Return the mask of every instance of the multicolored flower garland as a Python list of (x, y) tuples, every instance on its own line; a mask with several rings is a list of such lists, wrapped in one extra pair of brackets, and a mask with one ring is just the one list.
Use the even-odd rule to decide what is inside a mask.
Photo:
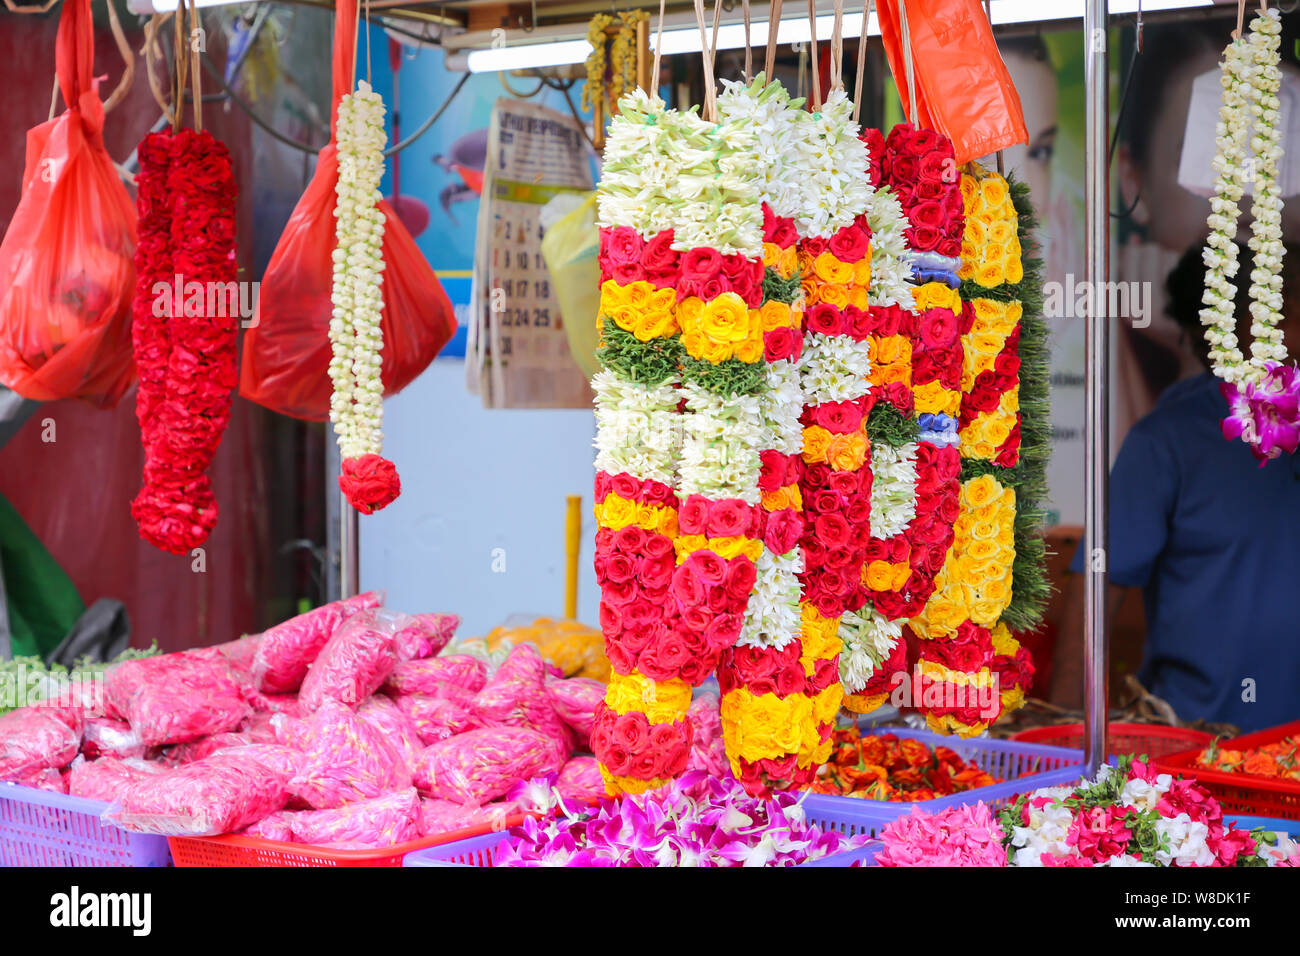
[[(1213, 167), (1218, 175), (1208, 223), (1211, 230), (1203, 256), (1207, 268), (1202, 321), (1214, 371), (1231, 409), (1223, 424), (1224, 438), (1245, 440), (1260, 464), (1300, 447), (1300, 374), (1294, 366), (1286, 366), (1287, 350), (1277, 325), (1282, 307), (1282, 199), (1278, 183), (1278, 163), (1282, 154), (1280, 139), (1280, 13), (1274, 8), (1261, 11), (1251, 23), (1248, 36), (1236, 37), (1226, 49), (1222, 66), (1223, 94)], [(1251, 274), (1252, 358), (1245, 361), (1237, 341), (1234, 278), (1238, 270), (1236, 236), (1239, 205), (1246, 180), (1254, 182), (1250, 247), (1255, 256)]]
[(229, 420), (232, 392), (238, 381), (235, 366), (238, 308), (230, 307), (229, 290), (236, 290), (235, 229), (234, 221), (237, 190), (227, 148), (208, 131), (151, 132), (139, 146), (140, 173), (138, 177), (139, 241), (135, 257), (137, 277), (132, 326), (133, 348), (140, 379), (136, 408), (145, 453), (144, 486), (130, 506), (142, 537), (163, 550), (183, 555), (204, 542), (217, 522), (218, 508), (207, 471)]
[(330, 413), (343, 461), (339, 483), (350, 504), (365, 515), (384, 508), (400, 495), (400, 478), (392, 462), (382, 457), (383, 382), (381, 377), (383, 338), (381, 326), (384, 216), (377, 205), (381, 197), (379, 186), (383, 173), (386, 136), (383, 100), (363, 79), (355, 92), (344, 95), (340, 103), (335, 134), (338, 154), (338, 177), (336, 185), (336, 243), (331, 297), (333, 309), (329, 332), (332, 350), (329, 372), (333, 388)]

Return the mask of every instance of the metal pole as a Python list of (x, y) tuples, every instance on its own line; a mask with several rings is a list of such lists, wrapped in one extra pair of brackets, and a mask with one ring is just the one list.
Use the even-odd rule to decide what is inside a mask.
[(1107, 758), (1108, 676), (1106, 600), (1107, 582), (1106, 565), (1109, 447), (1108, 375), (1109, 367), (1109, 331), (1103, 305), (1108, 271), (1109, 237), (1109, 177), (1108, 173), (1109, 87), (1107, 42), (1108, 0), (1086, 0), (1084, 17), (1086, 122), (1085, 129), (1085, 272), (1088, 290), (1086, 317), (1087, 369), (1085, 392), (1085, 540), (1089, 564), (1085, 575), (1084, 662), (1084, 757), (1088, 775), (1094, 775)]
[(359, 513), (347, 501), (343, 493), (339, 490), (340, 507), (340, 598), (346, 598), (354, 596), (360, 592), (359, 575), (360, 571), (359, 550)]

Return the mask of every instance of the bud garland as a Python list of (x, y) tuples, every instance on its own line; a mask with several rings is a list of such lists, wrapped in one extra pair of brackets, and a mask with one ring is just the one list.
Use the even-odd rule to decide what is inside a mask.
[[(137, 201), (140, 223), (135, 261), (137, 277), (132, 309), (132, 344), (140, 381), (136, 409), (145, 456), (144, 485), (130, 506), (142, 537), (163, 550), (181, 555), (204, 543), (217, 521), (218, 507), (207, 472), (229, 420), (232, 391), (236, 385), (237, 310), (218, 309), (209, 315), (213, 289), (232, 288), (237, 280), (234, 219), (237, 190), (227, 148), (207, 131), (152, 132), (140, 143)], [(201, 302), (192, 302), (184, 287), (199, 287)]]
[(340, 485), (352, 506), (367, 515), (388, 505), (400, 494), (400, 480), (392, 463), (383, 458), (382, 293), (384, 214), (378, 207), (384, 164), (383, 150), (387, 139), (382, 98), (362, 79), (355, 92), (345, 95), (339, 103), (336, 136), (338, 156), (335, 214), (336, 247), (333, 252), (332, 314), (329, 330), (332, 351), (329, 372), (333, 388), (329, 411), (343, 461)]
[[(1224, 438), (1245, 440), (1261, 465), (1285, 452), (1293, 454), (1300, 443), (1300, 376), (1294, 366), (1282, 365), (1288, 354), (1278, 325), (1282, 304), (1282, 200), (1278, 182), (1278, 163), (1282, 154), (1279, 123), (1280, 57), (1280, 13), (1274, 9), (1262, 11), (1250, 24), (1249, 35), (1235, 38), (1225, 51), (1221, 67), (1223, 95), (1216, 132), (1215, 191), (1207, 223), (1211, 230), (1203, 256), (1207, 268), (1201, 317), (1214, 371), (1223, 383), (1221, 388), (1231, 410), (1223, 423)], [(1254, 182), (1250, 247), (1255, 256), (1251, 275), (1252, 357), (1245, 361), (1236, 338), (1235, 279), (1239, 267), (1235, 241), (1239, 204), (1248, 178)]]

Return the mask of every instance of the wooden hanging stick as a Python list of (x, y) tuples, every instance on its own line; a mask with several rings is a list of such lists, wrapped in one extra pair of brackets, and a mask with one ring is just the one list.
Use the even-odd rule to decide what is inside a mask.
[(810, 105), (814, 112), (820, 109), (822, 101), (821, 96), (819, 63), (817, 43), (816, 16), (816, 0), (808, 0), (809, 23), (810, 33), (810, 52), (812, 79), (813, 97)]
[(746, 82), (752, 80), (752, 55), (751, 32), (751, 20), (749, 0), (742, 0), (742, 6), (745, 44), (744, 65), (744, 78)]
[(133, 82), (135, 65), (133, 53), (123, 31), (113, 0), (106, 0), (110, 29), (124, 63), (124, 71), (117, 86), (104, 102), (104, 112), (107, 113), (114, 109), (127, 95)]
[(775, 67), (775, 58), (782, 7), (782, 0), (772, 0), (769, 10), (769, 19), (764, 71), (766, 81), (770, 83), (773, 78)]
[(832, 89), (843, 89), (842, 67), (843, 47), (842, 27), (843, 11), (843, 0), (834, 0), (833, 7), (834, 15), (831, 41), (830, 84)]
[(195, 43), (196, 33), (202, 35), (201, 19), (197, 11), (196, 0), (189, 0), (191, 64), (190, 72), (191, 90), (193, 99), (194, 127), (196, 131), (202, 131), (202, 107), (200, 65), (200, 53), (199, 48), (201, 44)]
[(856, 80), (854, 100), (853, 120), (856, 124), (860, 121), (861, 105), (864, 94), (864, 73), (867, 43), (868, 27), (872, 5), (872, 0), (865, 0), (863, 8), (863, 16), (859, 41), (856, 69)]

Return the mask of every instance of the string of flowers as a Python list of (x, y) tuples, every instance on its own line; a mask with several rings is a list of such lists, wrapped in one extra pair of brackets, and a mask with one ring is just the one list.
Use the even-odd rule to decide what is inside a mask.
[(679, 410), (681, 343), (676, 290), (682, 279), (681, 256), (673, 247), (673, 184), (681, 172), (679, 115), (638, 89), (625, 96), (609, 128), (602, 175), (597, 194), (602, 284), (598, 317), (600, 372), (592, 379), (596, 411), (596, 575), (601, 590), (600, 619), (612, 672), (604, 701), (598, 707), (590, 739), (609, 793), (640, 792), (682, 773), (693, 742), (690, 684), (679, 675), (687, 655), (671, 639), (667, 611), (671, 603), (680, 500), (674, 491), (683, 417)]
[[(1282, 364), (1288, 355), (1278, 324), (1282, 302), (1281, 262), (1284, 251), (1281, 226), (1282, 200), (1278, 182), (1278, 164), (1282, 154), (1279, 125), (1280, 55), (1280, 12), (1275, 8), (1261, 11), (1251, 22), (1248, 36), (1238, 37), (1226, 48), (1221, 66), (1223, 95), (1216, 132), (1216, 154), (1212, 164), (1217, 176), (1208, 224), (1210, 233), (1203, 255), (1207, 269), (1201, 317), (1213, 367), (1231, 411), (1222, 424), (1225, 438), (1244, 440), (1261, 465), (1285, 452), (1293, 454), (1300, 443), (1300, 376), (1295, 367)], [(1252, 342), (1250, 360), (1244, 359), (1236, 334), (1234, 278), (1239, 268), (1235, 240), (1239, 206), (1246, 181), (1253, 181), (1252, 220), (1249, 248), (1255, 253), (1249, 292)]]
[(801, 759), (806, 766), (821, 742), (812, 702), (826, 680), (826, 670), (806, 669), (800, 635), (800, 574), (804, 566), (799, 542), (803, 529), (800, 489), (802, 438), (798, 361), (802, 352), (803, 299), (793, 218), (799, 207), (798, 172), (789, 160), (802, 113), (779, 82), (768, 83), (761, 72), (750, 85), (726, 82), (718, 105), (722, 117), (747, 123), (755, 129), (763, 180), (763, 297), (759, 313), (764, 334), (765, 384), (759, 398), (763, 430), (759, 487), (764, 518), (764, 548), (757, 561), (754, 590), (736, 648), (723, 653), (718, 672), (722, 701), (724, 738), (733, 773), (750, 794), (763, 794), (792, 780)]
[(221, 290), (234, 289), (237, 276), (234, 215), (237, 190), (227, 148), (207, 131), (152, 132), (140, 143), (137, 203), (140, 219), (132, 332), (133, 349), (140, 379), (136, 410), (145, 454), (144, 485), (130, 506), (142, 537), (163, 550), (182, 555), (204, 542), (217, 522), (218, 507), (207, 472), (229, 421), (232, 391), (238, 382), (235, 366), (238, 309)]
[(807, 303), (805, 350), (800, 365), (804, 427), (803, 468), (800, 489), (805, 511), (802, 635), (805, 656), (815, 670), (825, 668), (827, 684), (814, 701), (820, 744), (806, 765), (798, 768), (796, 783), (807, 786), (829, 755), (834, 716), (843, 700), (839, 660), (843, 645), (840, 630), (842, 615), (862, 609), (866, 594), (860, 580), (868, 541), (872, 491), (871, 450), (866, 421), (875, 398), (871, 386), (870, 337), (874, 327), (869, 298), (872, 275), (872, 233), (866, 217), (872, 203), (868, 150), (852, 117), (852, 103), (842, 89), (835, 89), (817, 111), (804, 118), (797, 156), (805, 191), (795, 223), (799, 238), (799, 255), (803, 289)]
[(383, 99), (362, 79), (354, 92), (344, 95), (338, 107), (336, 138), (338, 157), (335, 215), (336, 248), (333, 253), (332, 314), (329, 329), (332, 352), (329, 370), (332, 386), (330, 415), (343, 461), (339, 484), (350, 504), (364, 515), (384, 508), (400, 495), (400, 478), (394, 464), (383, 456), (382, 308), (384, 214), (378, 209), (386, 139)]

